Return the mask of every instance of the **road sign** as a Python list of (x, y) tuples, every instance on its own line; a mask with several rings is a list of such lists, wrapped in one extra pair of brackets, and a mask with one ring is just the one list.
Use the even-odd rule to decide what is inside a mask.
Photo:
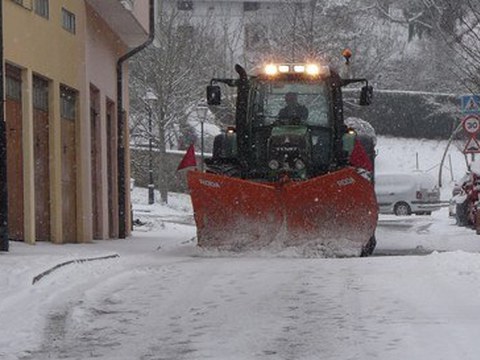
[(469, 114), (476, 114), (480, 113), (480, 95), (466, 95), (460, 97), (461, 101), (461, 109), (462, 113)]
[(463, 153), (467, 154), (468, 153), (480, 153), (480, 144), (478, 140), (474, 137), (471, 137), (467, 142), (467, 143), (464, 150), (463, 149)]
[(465, 117), (462, 121), (462, 125), (465, 131), (470, 134), (473, 135), (477, 134), (480, 130), (480, 115), (470, 115)]

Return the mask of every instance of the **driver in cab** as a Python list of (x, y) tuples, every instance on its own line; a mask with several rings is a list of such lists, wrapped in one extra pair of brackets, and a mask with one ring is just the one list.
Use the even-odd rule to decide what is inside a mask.
[(285, 94), (285, 98), (286, 106), (279, 111), (278, 118), (278, 122), (282, 125), (299, 125), (304, 122), (305, 122), (308, 117), (308, 111), (307, 107), (298, 103), (298, 98), (297, 93), (291, 92)]

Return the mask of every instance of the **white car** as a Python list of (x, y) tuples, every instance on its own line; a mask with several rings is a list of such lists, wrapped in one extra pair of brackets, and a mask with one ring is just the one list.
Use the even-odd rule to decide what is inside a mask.
[(432, 211), (439, 210), (442, 206), (440, 199), (440, 190), (436, 185), (435, 180), (431, 175), (420, 172), (413, 172), (414, 173), (378, 174), (375, 177), (375, 191), (379, 208), (381, 214), (409, 215), (413, 214), (422, 215), (430, 215)]

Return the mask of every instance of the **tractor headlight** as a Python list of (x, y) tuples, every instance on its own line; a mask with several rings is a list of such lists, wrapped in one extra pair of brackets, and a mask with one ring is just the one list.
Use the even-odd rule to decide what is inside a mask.
[(276, 65), (274, 64), (270, 64), (266, 65), (264, 70), (266, 75), (273, 76), (277, 74), (278, 73), (278, 69)]
[(270, 169), (273, 170), (278, 170), (278, 169), (280, 165), (278, 161), (276, 160), (271, 160), (268, 164)]
[(303, 65), (294, 65), (293, 68), (294, 72), (297, 73), (304, 73), (305, 71), (305, 66)]
[(294, 163), (294, 165), (297, 170), (301, 170), (305, 169), (305, 164), (301, 159), (297, 159)]
[(306, 67), (305, 71), (308, 75), (315, 76), (319, 75), (320, 73), (320, 69), (319, 65), (315, 64), (307, 64)]

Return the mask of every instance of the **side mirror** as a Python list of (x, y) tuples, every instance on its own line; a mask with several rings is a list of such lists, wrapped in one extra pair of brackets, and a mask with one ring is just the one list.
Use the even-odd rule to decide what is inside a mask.
[(221, 90), (219, 86), (217, 85), (210, 85), (208, 86), (207, 87), (207, 104), (210, 105), (220, 105), (221, 103)]
[(370, 105), (372, 103), (373, 95), (373, 87), (368, 85), (367, 85), (361, 88), (360, 100), (360, 103), (358, 103), (362, 106)]

